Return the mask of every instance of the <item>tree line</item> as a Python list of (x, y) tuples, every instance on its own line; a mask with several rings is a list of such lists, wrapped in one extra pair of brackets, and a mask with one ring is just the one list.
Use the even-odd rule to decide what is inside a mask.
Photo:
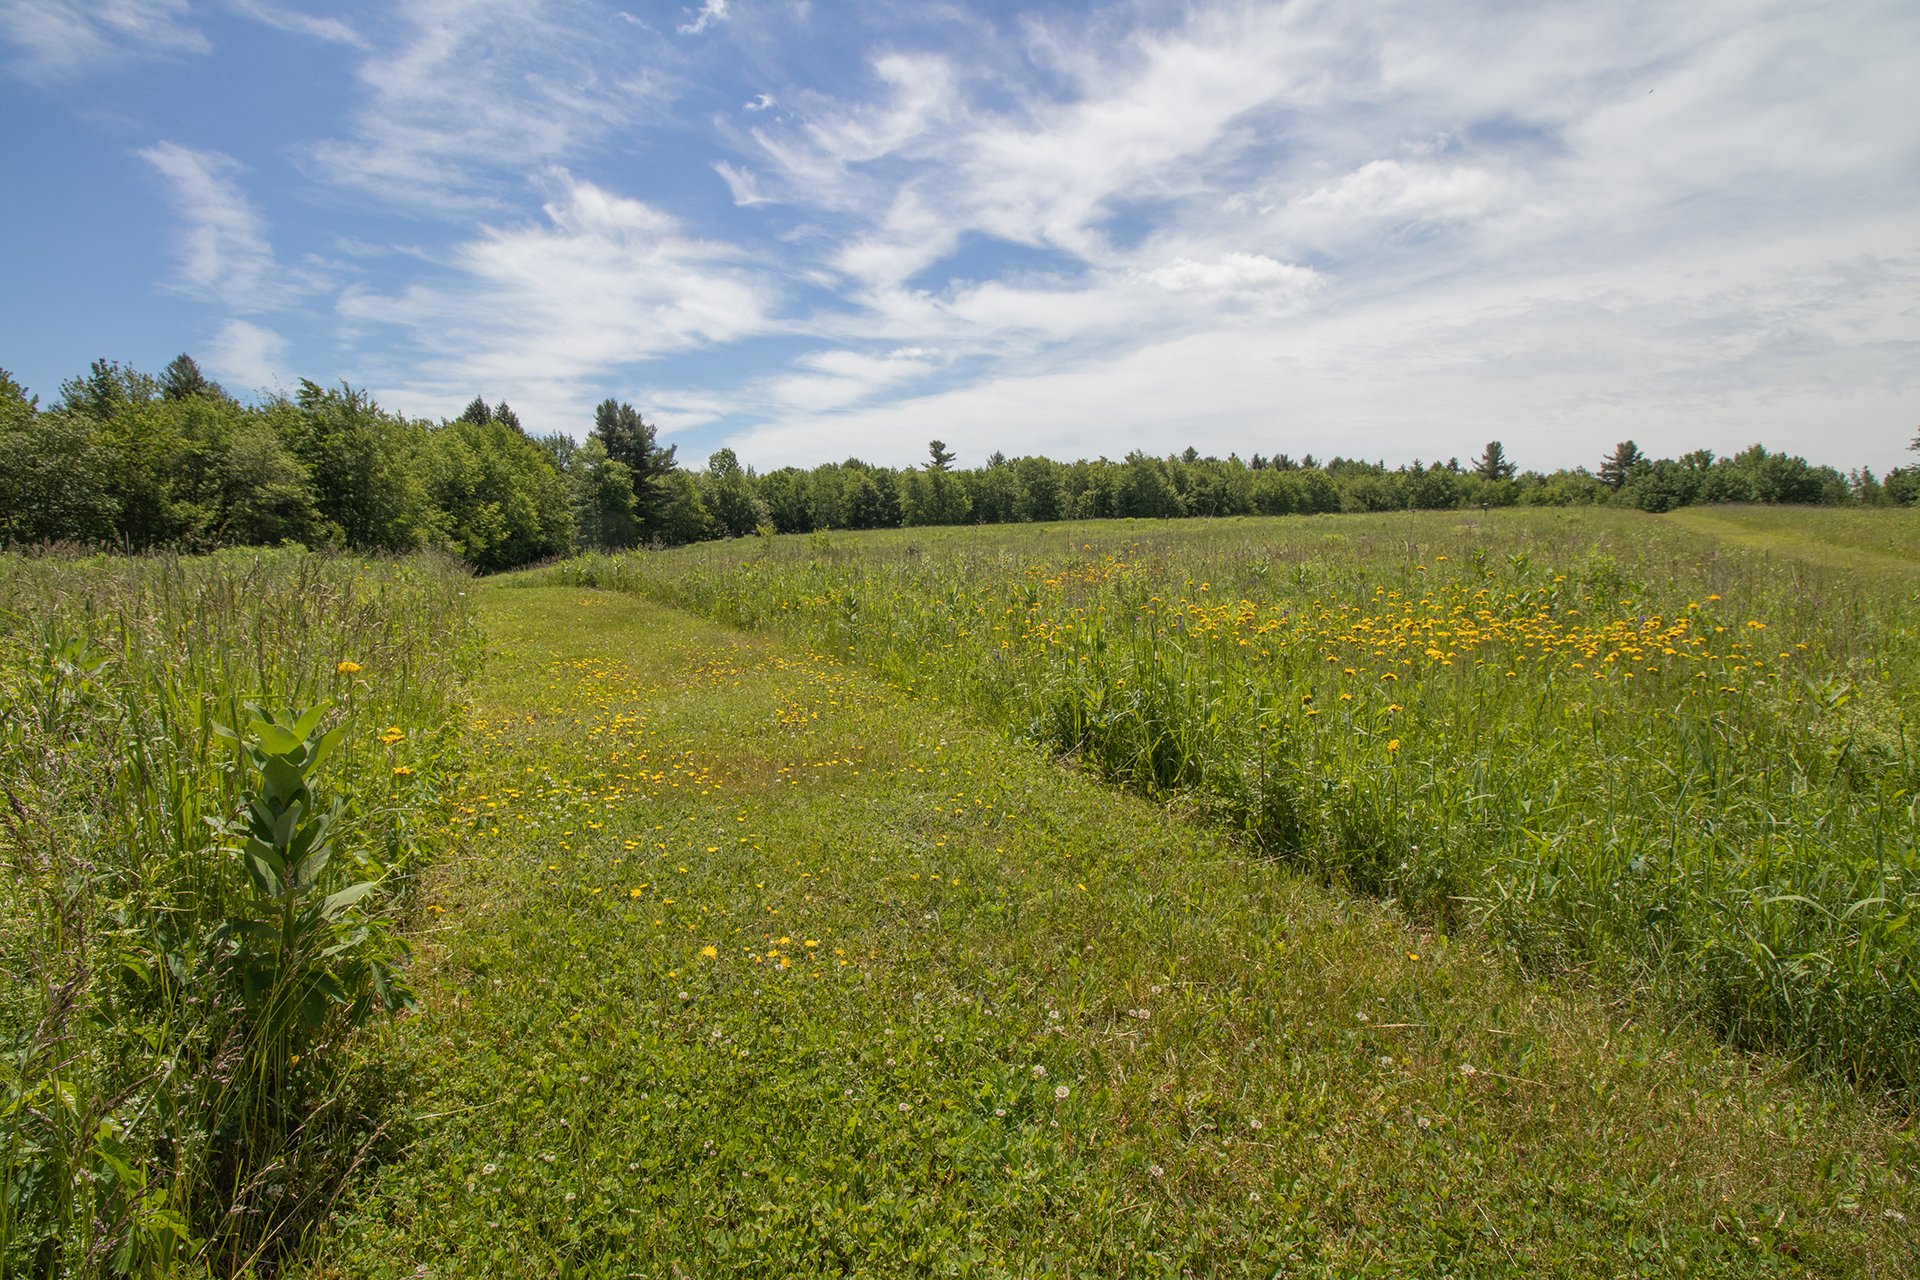
[(1756, 445), (1728, 458), (1697, 450), (1675, 459), (1649, 459), (1630, 441), (1620, 443), (1595, 469), (1520, 472), (1496, 440), (1472, 463), (1415, 461), (1401, 466), (1336, 457), (1149, 455), (1064, 462), (996, 453), (974, 468), (955, 468), (956, 456), (936, 439), (923, 466), (890, 469), (858, 460), (756, 473), (723, 448), (689, 471), (633, 406), (610, 399), (600, 404), (584, 441), (563, 433), (530, 436), (509, 404), (475, 399), (455, 418), (430, 423), (383, 410), (365, 391), (301, 381), (296, 392), (243, 405), (182, 354), (155, 377), (104, 359), (61, 386), (59, 400), (47, 408), (0, 369), (0, 546), (72, 542), (135, 550), (291, 543), (377, 552), (443, 547), (484, 572), (505, 569), (580, 550), (672, 545), (755, 533), (1127, 517), (1160, 518), (1609, 503), (1659, 512), (1694, 503), (1733, 502), (1911, 505), (1920, 497), (1920, 466), (1846, 474)]

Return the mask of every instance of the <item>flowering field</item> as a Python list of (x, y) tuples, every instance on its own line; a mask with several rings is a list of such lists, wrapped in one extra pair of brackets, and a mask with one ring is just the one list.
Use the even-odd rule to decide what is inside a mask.
[[(1882, 1016), (1889, 1067), (1845, 1058), (1808, 1022), (1813, 1054), (1893, 1093), (1725, 1040), (1791, 1041), (1747, 1006), (1715, 1005), (1714, 910), (1740, 924), (1768, 879), (1743, 862), (1682, 873), (1676, 807), (1733, 847), (1768, 832), (1782, 861), (1821, 831), (1764, 786), (1789, 784), (1857, 835), (1893, 804), (1906, 705), (1888, 683), (1910, 668), (1899, 585), (1845, 576), (1880, 543), (1832, 544), (1819, 567), (1732, 554), (1663, 524), (1454, 526), (1336, 520), (1220, 527), (1157, 541), (1133, 527), (760, 542), (478, 583), (435, 562), (377, 563), (282, 552), (193, 559), (0, 561), (0, 908), (0, 1271), (30, 1275), (1244, 1275), (1895, 1275), (1914, 1270), (1920, 1140), (1899, 1089), (1900, 1012)], [(1685, 720), (1710, 727), (1715, 772), (1681, 783), (1660, 765)], [(1881, 971), (1906, 980), (1887, 901), (1831, 912), (1833, 929), (1877, 922)], [(591, 578), (692, 601), (764, 633), (581, 582)], [(1796, 1000), (1813, 963), (1765, 970)], [(1912, 827), (1887, 835), (1886, 884), (1895, 879)], [(1713, 1035), (1677, 1016), (1692, 1001), (1720, 1017)], [(1619, 889), (1572, 863), (1607, 857)]]
[(491, 660), (476, 697), (459, 851), (423, 877), (417, 1014), (375, 1035), (393, 1087), (394, 1144), (309, 1241), (295, 1273), (334, 1276), (1203, 1276), (1890, 1275), (1912, 1268), (1913, 1128), (1839, 1082), (1611, 1007), (1603, 995), (1524, 981), (1476, 940), (1411, 925), (1389, 907), (1325, 890), (1218, 829), (1112, 786), (848, 665), (843, 656), (597, 589), (483, 587)]
[[(1442, 931), (1483, 930), (1531, 970), (1584, 971), (1704, 1017), (1736, 1044), (1780, 1050), (1898, 1090), (1920, 1081), (1919, 881), (1920, 705), (1906, 694), (1920, 678), (1920, 528), (1904, 513), (1763, 513), (1744, 545), (1665, 520), (1623, 513), (1497, 513), (1218, 522), (1203, 528), (1131, 524), (774, 539), (565, 564), (548, 576), (629, 588), (733, 622), (777, 628), (933, 698), (955, 701), (1110, 777), (1214, 815), (1260, 849), (1348, 886), (1388, 897)], [(1743, 531), (1752, 520), (1737, 512), (1712, 517)]]

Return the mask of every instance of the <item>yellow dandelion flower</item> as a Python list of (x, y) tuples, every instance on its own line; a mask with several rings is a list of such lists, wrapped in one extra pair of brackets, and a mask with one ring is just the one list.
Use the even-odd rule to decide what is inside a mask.
[(716, 946), (711, 944), (706, 946), (701, 950), (700, 955), (705, 958), (712, 959), (717, 958), (718, 952)]
[(349, 675), (362, 671), (361, 665), (350, 660), (342, 660), (336, 664), (336, 674)]

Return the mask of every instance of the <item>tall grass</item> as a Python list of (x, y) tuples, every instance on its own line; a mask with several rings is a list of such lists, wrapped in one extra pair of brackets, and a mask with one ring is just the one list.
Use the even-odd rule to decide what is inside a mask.
[(369, 1137), (355, 1101), (346, 1039), (359, 1020), (405, 1001), (391, 968), (402, 950), (389, 925), (400, 891), (440, 822), (440, 778), (457, 740), (462, 672), (471, 656), (462, 571), (439, 561), (375, 564), (296, 552), (246, 552), (203, 558), (0, 557), (0, 853), (7, 866), (0, 907), (0, 1275), (234, 1273), (265, 1260), (309, 1218)]
[[(1920, 1085), (1920, 850), (1920, 711), (1909, 694), (1920, 673), (1920, 575), (1767, 555), (1632, 512), (1499, 512), (1214, 522), (1206, 526), (1129, 524), (778, 539), (563, 563), (542, 577), (634, 590), (741, 624), (786, 629), (937, 697), (961, 701), (1121, 782), (1211, 809), (1260, 848), (1365, 891), (1392, 897), (1440, 929), (1478, 928), (1502, 940), (1529, 969), (1584, 972), (1697, 1009), (1738, 1045), (1776, 1049), (1896, 1090)], [(1848, 525), (1843, 544), (1920, 545), (1920, 526), (1896, 511), (1870, 532)]]

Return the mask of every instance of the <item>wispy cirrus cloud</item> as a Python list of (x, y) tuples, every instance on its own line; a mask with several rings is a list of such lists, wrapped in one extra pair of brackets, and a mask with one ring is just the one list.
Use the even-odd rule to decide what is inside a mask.
[(648, 51), (657, 40), (647, 28), (577, 0), (409, 0), (398, 5), (356, 74), (361, 96), (343, 137), (324, 140), (305, 149), (315, 175), (339, 190), (438, 219), (462, 219), (518, 205), (525, 174), (584, 153), (648, 117), (665, 100), (665, 83)]
[(689, 21), (679, 25), (676, 29), (681, 35), (698, 35), (706, 32), (729, 18), (729, 0), (704, 0), (697, 14)]
[(263, 217), (239, 185), (240, 163), (225, 154), (163, 141), (136, 153), (166, 180), (168, 196), (181, 222), (176, 241), (177, 271), (172, 286), (191, 296), (217, 303), (231, 311), (249, 313), (276, 310), (317, 287), (310, 272), (286, 268), (276, 258)]
[(338, 17), (312, 15), (290, 5), (269, 0), (226, 0), (234, 11), (276, 29), (325, 41), (364, 49), (368, 44), (353, 27)]
[(546, 180), (552, 192), (539, 221), (487, 228), (446, 255), (442, 278), (391, 294), (352, 289), (341, 298), (340, 312), (364, 329), (398, 329), (410, 338), (406, 364), (378, 371), (396, 402), (423, 412), (495, 387), (512, 387), (514, 403), (555, 424), (589, 421), (595, 379), (666, 355), (775, 330), (777, 294), (747, 256), (732, 245), (701, 238), (653, 206), (555, 170)]
[(208, 53), (212, 47), (204, 35), (191, 24), (187, 0), (0, 0), (0, 34), (15, 50), (14, 66), (31, 77), (45, 79), (69, 78), (107, 63), (148, 57)]
[[(602, 395), (627, 395), (703, 444), (728, 439), (756, 464), (834, 456), (911, 459), (922, 422), (958, 446), (1108, 450), (1122, 443), (1272, 450), (1273, 421), (1310, 423), (1379, 456), (1469, 453), (1495, 433), (1528, 463), (1555, 465), (1554, 433), (1687, 434), (1707, 447), (1765, 424), (1821, 444), (1843, 438), (1811, 405), (1824, 394), (1878, 425), (1920, 390), (1909, 282), (1919, 257), (1920, 121), (1906, 106), (1920, 63), (1920, 9), (1896, 0), (1817, 10), (1786, 0), (1537, 4), (1216, 0), (1034, 6), (832, 6), (687, 0), (628, 13), (592, 0), (209, 1), (189, 14), (182, 0), (0, 0), (0, 26), (25, 64), (87, 67), (135, 55), (136, 33), (173, 54), (262, 37), (262, 23), (336, 45), (357, 69), (305, 139), (194, 133), (224, 150), (148, 149), (183, 222), (172, 291), (251, 315), (270, 305), (308, 308), (275, 329), (334, 340), (319, 356), (422, 413), (504, 395), (544, 425), (579, 427)], [(276, 146), (300, 160), (311, 186), (280, 192), (226, 158)], [(362, 282), (320, 308), (331, 281), (286, 270), (317, 252), (350, 256), (327, 273)], [(222, 338), (239, 355), (273, 346), (251, 320)]]
[[(849, 101), (784, 92), (785, 119), (753, 129), (728, 180), (737, 198), (825, 226), (819, 260), (854, 306), (824, 321), (843, 337), (941, 344), (972, 379), (822, 418), (803, 398), (735, 440), (747, 457), (847, 433), (884, 441), (888, 413), (938, 424), (948, 440), (983, 442), (988, 423), (1033, 422), (1058, 439), (1111, 422), (1142, 421), (1217, 446), (1275, 404), (1296, 403), (1379, 442), (1438, 425), (1526, 437), (1623, 413), (1678, 424), (1664, 406), (1767, 422), (1824, 368), (1835, 395), (1854, 385), (1887, 414), (1887, 386), (1920, 387), (1891, 299), (1837, 285), (1850, 247), (1898, 263), (1920, 254), (1920, 235), (1883, 216), (1920, 177), (1920, 125), (1895, 105), (1913, 62), (1886, 52), (1894, 27), (1920, 36), (1920, 20), (1879, 4), (1835, 22), (1787, 4), (1697, 6), (1672, 23), (1648, 5), (1501, 10), (1499, 48), (1488, 45), (1481, 15), (1403, 5), (1362, 12), (1328, 6), (1211, 5), (1119, 31), (1069, 17), (1026, 26), (1023, 52), (1045, 74), (999, 75), (1007, 60), (945, 59), (906, 78), (873, 64), (876, 94)], [(1769, 281), (1736, 301), (1711, 282), (1742, 270)], [(1822, 174), (1817, 194), (1784, 176)], [(1654, 316), (1665, 345), (1644, 339)]]

